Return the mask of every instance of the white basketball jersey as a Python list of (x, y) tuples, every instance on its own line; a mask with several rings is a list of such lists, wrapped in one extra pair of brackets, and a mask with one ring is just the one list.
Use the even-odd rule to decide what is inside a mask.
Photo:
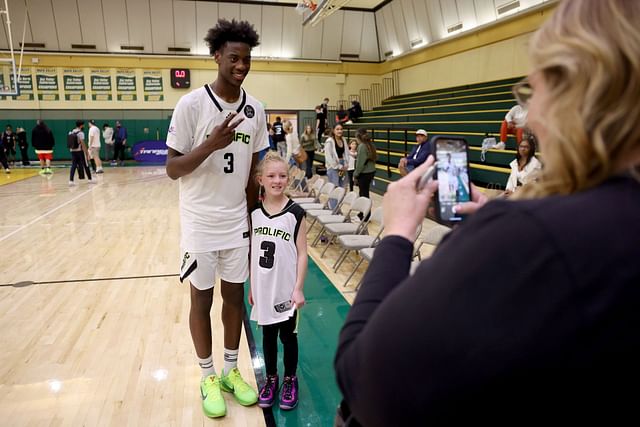
[(167, 138), (167, 146), (183, 154), (187, 154), (207, 139), (214, 127), (222, 123), (233, 110), (245, 119), (236, 129), (234, 141), (224, 149), (214, 152), (193, 172), (180, 178), (181, 248), (190, 252), (205, 252), (235, 248), (249, 245), (249, 235), (246, 205), (246, 191), (253, 154), (269, 147), (265, 114), (261, 104), (242, 89), (239, 101), (233, 104), (226, 103), (214, 94), (208, 84), (182, 97), (174, 110)]
[(284, 209), (280, 212), (271, 216), (260, 206), (253, 211), (251, 215), (252, 226), (251, 249), (251, 286), (254, 303), (251, 314), (251, 320), (257, 321), (259, 325), (267, 325), (285, 321), (293, 315), (294, 309), (291, 299), (297, 276), (297, 255), (296, 241), (300, 225), (304, 218), (304, 210), (290, 199)]

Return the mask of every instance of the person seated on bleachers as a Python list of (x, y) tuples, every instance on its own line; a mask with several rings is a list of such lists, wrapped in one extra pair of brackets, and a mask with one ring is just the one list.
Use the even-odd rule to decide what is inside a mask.
[(428, 133), (423, 129), (416, 130), (416, 138), (417, 144), (408, 156), (401, 159), (398, 165), (399, 170), (401, 175), (404, 176), (420, 165), (425, 162), (428, 157), (431, 153), (431, 148), (428, 142)]
[(525, 185), (535, 179), (538, 172), (542, 169), (542, 165), (535, 156), (536, 147), (535, 138), (532, 134), (530, 137), (522, 140), (518, 146), (516, 157), (510, 164), (511, 172), (507, 182), (505, 196), (512, 194), (520, 186)]
[(345, 124), (349, 119), (347, 112), (344, 108), (343, 105), (340, 105), (335, 117), (336, 123), (337, 124)]
[(353, 101), (352, 102), (352, 106), (348, 111), (349, 121), (346, 123), (349, 124), (356, 122), (358, 118), (362, 117), (363, 115), (362, 109), (360, 104), (359, 101), (355, 100)]
[(516, 105), (510, 109), (502, 123), (500, 133), (500, 142), (506, 144), (507, 136), (508, 134), (515, 135), (517, 143), (518, 145), (523, 139), (523, 134), (527, 119), (527, 109), (519, 105)]

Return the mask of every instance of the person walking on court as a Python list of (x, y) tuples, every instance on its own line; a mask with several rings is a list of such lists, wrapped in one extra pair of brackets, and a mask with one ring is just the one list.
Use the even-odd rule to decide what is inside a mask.
[(15, 134), (11, 125), (7, 125), (2, 135), (2, 145), (1, 149), (4, 151), (5, 157), (8, 163), (13, 168), (15, 164), (15, 157), (16, 151), (15, 147), (16, 143), (16, 138)]
[(41, 169), (39, 173), (42, 175), (48, 175), (52, 174), (51, 163), (53, 156), (53, 150), (55, 143), (54, 137), (52, 132), (48, 127), (43, 120), (38, 119), (36, 125), (32, 131), (32, 144), (40, 163)]
[[(248, 257), (249, 241), (248, 207), (252, 209), (257, 202), (257, 183), (252, 179), (259, 152), (268, 147), (266, 119), (262, 104), (241, 87), (251, 67), (251, 49), (259, 44), (259, 37), (252, 25), (245, 21), (220, 19), (215, 27), (210, 29), (205, 39), (218, 67), (216, 80), (180, 98), (172, 117), (167, 139), (168, 155), (166, 170), (169, 178), (180, 179), (180, 204), (182, 261), (180, 279), (189, 281), (191, 302), (189, 319), (191, 334), (202, 374), (200, 384), (203, 412), (210, 417), (220, 417), (226, 415), (226, 406), (221, 390), (232, 393), (240, 404), (247, 406), (257, 403), (257, 392), (243, 380), (237, 367), (237, 362), (244, 309), (244, 283), (249, 275)], [(212, 355), (212, 333), (210, 313), (216, 276), (220, 278), (221, 284), (223, 333), (224, 337), (224, 369), (219, 374), (215, 371)]]
[(273, 136), (273, 140), (277, 150), (281, 157), (285, 157), (287, 153), (286, 136), (286, 132), (284, 126), (282, 122), (281, 117), (278, 116), (272, 126)]
[(107, 123), (103, 123), (103, 130), (102, 134), (105, 142), (105, 163), (111, 159), (111, 165), (113, 166), (115, 165), (114, 154), (114, 129)]
[(100, 131), (96, 124), (94, 120), (89, 120), (89, 153), (90, 157), (95, 163), (95, 170), (96, 174), (102, 174), (103, 172), (102, 162), (100, 158), (100, 149), (101, 145), (100, 138)]
[(279, 386), (279, 378), (277, 370), (278, 334), (284, 348), (284, 373), (279, 405), (281, 409), (288, 410), (297, 407), (299, 396), (298, 378), (296, 374), (298, 359), (297, 327), (299, 311), (305, 304), (303, 289), (307, 268), (307, 246), (305, 216), (305, 211), (284, 194), (289, 180), (287, 162), (275, 152), (269, 152), (258, 167), (257, 178), (264, 191), (264, 199), (261, 205), (255, 208), (251, 214), (252, 233), (251, 248), (251, 285), (248, 302), (253, 306), (250, 319), (255, 321), (262, 327), (264, 356), (266, 371), (266, 380), (260, 391), (258, 405), (263, 408), (271, 407), (274, 403)]
[(114, 144), (114, 156), (113, 161), (116, 162), (116, 165), (124, 166), (125, 162), (126, 154), (125, 155), (128, 134), (127, 133), (127, 129), (121, 125), (120, 121), (116, 121), (116, 128), (114, 134), (115, 139)]
[(16, 144), (20, 150), (21, 156), (21, 161), (23, 166), (30, 166), (30, 162), (28, 156), (28, 148), (27, 135), (25, 129), (21, 127), (17, 127), (16, 132)]
[(70, 151), (72, 158), (72, 164), (70, 170), (69, 186), (75, 185), (74, 178), (76, 169), (78, 169), (79, 179), (83, 180), (85, 177), (85, 171), (89, 183), (93, 183), (90, 169), (87, 162), (88, 156), (88, 149), (85, 142), (85, 136), (83, 131), (84, 127), (84, 121), (78, 120), (74, 129), (67, 134), (67, 145)]

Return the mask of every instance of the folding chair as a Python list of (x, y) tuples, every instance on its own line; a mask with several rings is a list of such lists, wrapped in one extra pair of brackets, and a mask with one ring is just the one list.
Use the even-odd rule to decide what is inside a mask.
[(341, 187), (335, 187), (324, 201), (322, 201), (319, 203), (302, 203), (298, 205), (306, 212), (312, 210), (324, 209), (329, 205), (331, 201), (335, 202), (337, 204), (341, 203), (345, 193), (345, 188)]
[(307, 228), (307, 235), (311, 229), (316, 223), (319, 216), (334, 215), (339, 215), (344, 219), (345, 215), (340, 213), (345, 205), (351, 206), (357, 198), (358, 194), (352, 190), (351, 192), (347, 193), (340, 203), (339, 202), (333, 210), (327, 207), (323, 209), (314, 209), (305, 211), (307, 219), (311, 221), (310, 225)]
[(333, 190), (335, 186), (333, 183), (328, 182), (324, 183), (324, 181), (321, 189), (312, 197), (292, 198), (293, 201), (298, 204), (311, 203), (321, 203), (321, 195), (327, 196)]
[(416, 258), (421, 262), (421, 257), (420, 250), (425, 243), (430, 245), (437, 246), (444, 237), (447, 234), (452, 230), (445, 226), (440, 225), (436, 225), (429, 229), (422, 238), (418, 239), (416, 248), (414, 252), (414, 259)]
[[(362, 214), (362, 218), (366, 218), (371, 209), (372, 202), (369, 198), (363, 197), (358, 197), (350, 207), (349, 211), (344, 215), (333, 214), (325, 215), (321, 215), (317, 217), (317, 223), (322, 226), (320, 231), (312, 243), (312, 246), (316, 246), (327, 227), (332, 224), (337, 225), (343, 223), (350, 225), (353, 225), (352, 221), (354, 221), (358, 214)], [(356, 230), (351, 228), (347, 227), (350, 231), (342, 234), (355, 234)], [(355, 224), (361, 224), (363, 221), (358, 218), (358, 222)]]
[(302, 190), (302, 183), (305, 177), (304, 172), (298, 169), (289, 175), (292, 177), (291, 181), (289, 185), (285, 191), (285, 193), (289, 195), (293, 192), (300, 191)]
[(314, 197), (322, 186), (326, 182), (324, 178), (317, 175), (315, 175), (307, 181), (304, 177), (305, 183), (301, 191), (292, 191), (287, 194), (291, 198)]
[[(366, 229), (369, 220), (358, 220), (358, 222), (354, 222), (332, 223), (324, 225), (322, 233), (324, 232), (330, 236), (326, 246), (324, 250), (321, 254), (321, 258), (322, 258), (331, 244), (338, 236), (350, 234), (362, 234)], [(349, 211), (352, 213), (359, 207), (358, 200), (363, 199), (369, 200), (367, 202), (361, 202), (366, 205), (362, 211), (362, 217), (366, 218), (370, 212), (371, 206), (371, 200), (367, 198), (359, 198), (354, 203), (354, 207)], [(347, 221), (351, 221), (351, 215), (347, 217)]]
[[(372, 224), (377, 224), (379, 231), (375, 236), (365, 234), (343, 235), (338, 236), (337, 241), (342, 247), (343, 249), (333, 266), (334, 272), (337, 272), (339, 268), (346, 259), (351, 251), (355, 251), (366, 248), (374, 247), (379, 242), (384, 229), (383, 214), (383, 208), (378, 206), (373, 212), (368, 222), (367, 227), (368, 227)], [(349, 277), (349, 278), (353, 275), (353, 271)]]

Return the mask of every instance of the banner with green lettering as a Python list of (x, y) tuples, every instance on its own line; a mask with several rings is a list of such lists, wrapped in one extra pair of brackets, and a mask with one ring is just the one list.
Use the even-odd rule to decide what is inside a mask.
[(70, 101), (82, 101), (86, 100), (86, 88), (84, 74), (84, 69), (64, 69), (63, 72), (64, 89), (65, 95), (65, 100)]
[(144, 70), (143, 76), (144, 101), (164, 101), (163, 88), (163, 84), (162, 75), (160, 70)]
[(110, 69), (91, 69), (90, 73), (91, 85), (91, 97), (93, 101), (110, 101), (113, 99), (112, 94), (112, 78)]
[(136, 76), (135, 70), (129, 69), (116, 69), (116, 81), (117, 101), (137, 101)]
[[(18, 96), (12, 96), (11, 98), (15, 100), (26, 101), (35, 100), (33, 83), (32, 72), (31, 68), (25, 68), (23, 67), (18, 78), (18, 86), (20, 91)], [(12, 73), (10, 76), (11, 87), (14, 87), (14, 77)]]
[(58, 101), (60, 98), (59, 92), (58, 73), (56, 68), (36, 68), (36, 85), (38, 92), (38, 99), (44, 101)]

